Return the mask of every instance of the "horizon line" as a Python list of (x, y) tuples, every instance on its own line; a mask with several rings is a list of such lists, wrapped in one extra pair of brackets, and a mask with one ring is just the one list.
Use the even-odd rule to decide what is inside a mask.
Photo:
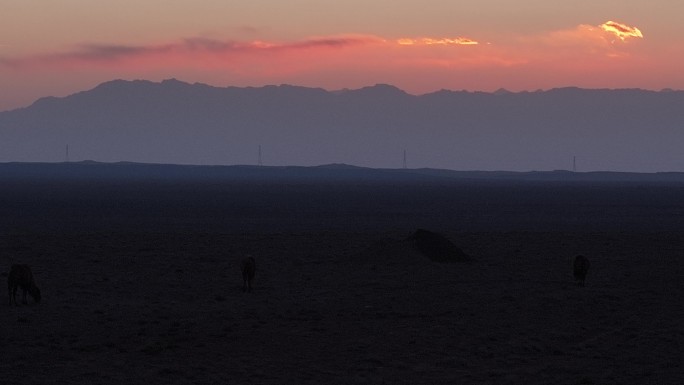
[(349, 163), (337, 163), (337, 162), (312, 165), (297, 165), (293, 164), (285, 165), (269, 165), (249, 164), (245, 163), (239, 164), (213, 164), (146, 162), (127, 161), (123, 160), (119, 161), (98, 161), (90, 159), (75, 161), (0, 161), (0, 166), (9, 165), (104, 165), (127, 166), (159, 166), (182, 167), (213, 168), (220, 168), (239, 167), (259, 169), (276, 168), (302, 168), (307, 169), (318, 168), (341, 169), (345, 168), (349, 169), (399, 171), (406, 172), (427, 170), (457, 172), (458, 173), (507, 173), (514, 174), (539, 173), (595, 174), (600, 173), (623, 174), (655, 175), (656, 174), (684, 174), (684, 171), (653, 171), (649, 172), (641, 171), (593, 170), (581, 171), (575, 171), (568, 169), (538, 170), (532, 170), (520, 171), (500, 169), (494, 170), (489, 170), (467, 169), (463, 170), (437, 167), (416, 167), (412, 168), (394, 167), (383, 167), (361, 166)]

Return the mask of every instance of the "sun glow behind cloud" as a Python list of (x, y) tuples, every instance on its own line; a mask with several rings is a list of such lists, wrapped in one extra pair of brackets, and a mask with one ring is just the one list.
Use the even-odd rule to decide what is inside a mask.
[(627, 26), (627, 25), (612, 21), (608, 21), (599, 27), (605, 31), (613, 34), (623, 41), (629, 38), (643, 38), (643, 34), (638, 28), (634, 27)]

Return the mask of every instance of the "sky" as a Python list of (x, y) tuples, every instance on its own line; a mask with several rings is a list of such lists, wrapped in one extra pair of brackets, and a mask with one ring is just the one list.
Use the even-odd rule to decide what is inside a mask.
[(684, 22), (684, 0), (515, 0), (345, 0), (192, 0), (120, 0), (112, 3), (87, 0), (0, 0), (0, 111), (26, 106), (42, 96), (66, 96), (113, 79), (143, 79), (158, 81), (169, 78), (220, 86), (259, 86), (271, 84), (289, 84), (329, 89), (357, 88), (387, 82), (415, 95), (442, 90), (494, 91), (500, 88), (517, 91), (573, 86), (595, 88), (684, 89)]

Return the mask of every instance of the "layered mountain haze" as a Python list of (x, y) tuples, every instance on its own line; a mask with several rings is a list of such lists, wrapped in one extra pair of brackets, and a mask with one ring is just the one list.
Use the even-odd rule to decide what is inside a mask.
[(409, 168), (428, 167), (462, 170), (511, 170), (515, 171), (571, 169), (574, 155), (580, 171), (604, 170), (651, 172), (684, 170), (684, 154), (680, 151), (684, 138), (684, 92), (672, 91), (560, 89), (518, 93), (504, 92), (488, 93), (444, 90), (426, 95), (411, 95), (393, 86), (379, 85), (360, 89), (335, 91), (284, 85), (255, 88), (217, 87), (201, 84), (190, 84), (171, 79), (161, 82), (115, 80), (86, 91), (60, 98), (44, 98), (25, 108), (0, 113), (0, 161), (62, 161), (66, 159), (65, 147), (69, 145), (69, 160), (83, 160), (194, 164), (257, 164), (260, 145), (265, 165), (309, 165), (344, 163), (373, 167), (401, 168), (405, 149)]

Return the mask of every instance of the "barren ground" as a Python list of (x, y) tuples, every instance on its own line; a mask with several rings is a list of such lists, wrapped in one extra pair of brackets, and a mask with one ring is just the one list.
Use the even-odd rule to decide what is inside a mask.
[[(124, 185), (45, 183), (8, 183), (0, 194), (0, 255), (6, 276), (12, 263), (29, 263), (43, 294), (43, 302), (15, 307), (0, 305), (0, 372), (3, 384), (137, 383), (158, 384), (286, 384), (354, 383), (423, 384), (445, 383), (502, 384), (673, 384), (682, 383), (684, 338), (684, 236), (681, 186), (598, 186), (463, 184), (453, 186), (207, 185), (132, 184)], [(415, 251), (406, 237), (419, 226), (441, 232), (476, 260), (467, 264), (438, 264)], [(254, 292), (242, 293), (239, 261), (248, 253), (258, 260)], [(585, 288), (572, 282), (571, 257), (582, 252), (593, 262)]]

